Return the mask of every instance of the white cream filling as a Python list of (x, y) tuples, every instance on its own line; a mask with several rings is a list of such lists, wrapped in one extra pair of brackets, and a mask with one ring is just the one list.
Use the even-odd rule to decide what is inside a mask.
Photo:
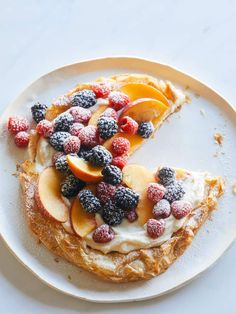
[(54, 148), (49, 144), (48, 140), (44, 138), (41, 136), (37, 145), (37, 150), (35, 160), (35, 171), (40, 173), (41, 172), (46, 168), (50, 166), (52, 166), (52, 159), (53, 155), (55, 152)]

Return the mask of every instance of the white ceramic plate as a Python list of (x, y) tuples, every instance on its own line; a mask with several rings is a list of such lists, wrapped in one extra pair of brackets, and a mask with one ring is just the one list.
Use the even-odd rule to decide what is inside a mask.
[[(1, 180), (0, 199), (0, 232), (7, 245), (19, 260), (38, 277), (47, 284), (65, 293), (79, 298), (97, 302), (122, 302), (147, 299), (164, 294), (185, 284), (211, 266), (224, 252), (234, 240), (236, 231), (236, 224), (235, 197), (232, 193), (232, 183), (236, 178), (235, 168), (236, 152), (236, 115), (229, 103), (213, 90), (194, 78), (168, 66), (155, 62), (137, 58), (119, 57), (113, 57), (80, 62), (60, 68), (40, 78), (27, 88), (7, 109), (0, 120), (5, 125), (8, 117), (13, 113), (29, 114), (31, 105), (36, 101), (44, 102), (49, 104), (52, 99), (68, 91), (79, 82), (91, 81), (98, 77), (121, 73), (146, 73), (164, 79), (168, 79), (183, 89), (187, 88), (187, 93), (192, 97), (192, 103), (185, 105), (181, 111), (169, 118), (169, 123), (165, 123), (157, 133), (154, 140), (150, 140), (137, 151), (130, 161), (139, 163), (153, 168), (159, 164), (163, 164), (187, 168), (194, 170), (207, 170), (215, 175), (221, 175), (227, 178), (227, 191), (219, 203), (219, 210), (215, 212), (211, 220), (207, 221), (196, 237), (192, 245), (187, 251), (166, 273), (149, 281), (123, 284), (114, 284), (103, 282), (96, 277), (60, 259), (56, 264), (53, 255), (33, 238), (29, 231), (22, 213), (18, 181), (13, 175), (17, 162), (24, 160), (23, 151), (14, 147), (11, 139), (5, 135), (5, 131), (1, 132), (0, 151), (1, 168), (0, 173)], [(224, 134), (224, 140), (222, 148), (215, 144), (213, 138), (215, 131)], [(218, 153), (218, 157), (212, 156)]]

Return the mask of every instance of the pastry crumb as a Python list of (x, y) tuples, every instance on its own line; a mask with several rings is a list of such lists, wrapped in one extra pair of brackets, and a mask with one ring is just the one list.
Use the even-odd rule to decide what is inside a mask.
[(232, 186), (232, 192), (235, 196), (236, 194), (236, 181), (235, 181)]
[(54, 260), (56, 263), (59, 263), (59, 258), (57, 257), (55, 257)]
[(222, 145), (224, 137), (223, 136), (221, 133), (215, 133), (214, 136), (215, 143), (219, 145)]
[(217, 152), (213, 154), (213, 157), (216, 158), (219, 156), (219, 153)]
[(40, 239), (38, 239), (37, 242), (38, 246), (39, 245), (42, 243)]
[(67, 276), (68, 280), (71, 280), (72, 279), (70, 275)]
[(206, 117), (206, 114), (205, 109), (201, 108), (203, 109), (200, 109), (200, 114), (205, 117)]
[(194, 95), (196, 98), (200, 98), (200, 94), (198, 93), (194, 93)]

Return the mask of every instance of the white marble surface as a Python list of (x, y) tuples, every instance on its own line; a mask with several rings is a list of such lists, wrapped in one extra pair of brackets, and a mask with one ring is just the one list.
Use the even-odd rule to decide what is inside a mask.
[[(233, 103), (236, 96), (235, 84), (236, 66), (235, 58), (236, 52), (235, 38), (236, 34), (236, 2), (232, 0), (219, 1), (201, 0), (196, 1), (172, 0), (161, 1), (149, 0), (90, 1), (54, 0), (10, 0), (6, 1), (0, 0), (0, 37), (1, 43), (0, 56), (1, 88), (0, 111), (25, 87), (33, 80), (56, 67), (82, 59), (111, 55), (133, 55), (155, 59), (161, 62), (168, 63), (192, 74), (214, 87)], [(236, 245), (232, 246), (216, 265), (190, 284), (166, 296), (148, 301), (135, 303), (107, 305), (99, 305), (77, 300), (63, 295), (45, 286), (21, 265), (8, 251), (0, 239), (0, 313), (43, 313), (120, 313), (144, 313), (148, 311), (162, 313), (236, 313), (235, 276)]]

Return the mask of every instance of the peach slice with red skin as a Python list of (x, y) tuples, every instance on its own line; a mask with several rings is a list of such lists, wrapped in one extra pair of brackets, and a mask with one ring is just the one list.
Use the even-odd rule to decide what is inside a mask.
[(102, 179), (102, 175), (101, 170), (102, 172), (102, 167), (96, 167), (92, 165), (88, 162), (84, 160), (81, 158), (75, 156), (67, 155), (67, 159), (69, 167), (73, 174), (78, 178), (88, 183), (94, 183), (98, 182)]
[(35, 195), (35, 199), (38, 206), (46, 216), (54, 219), (59, 222), (67, 222), (69, 214), (69, 210), (61, 196), (60, 188), (60, 184), (62, 180), (62, 175), (53, 167), (48, 167), (41, 172), (39, 176), (37, 189)]
[(153, 218), (152, 210), (153, 208), (153, 202), (148, 199), (147, 196), (147, 188), (149, 183), (156, 182), (154, 174), (144, 167), (139, 165), (131, 164), (126, 166), (122, 169), (123, 175), (123, 182), (129, 187), (135, 191), (139, 194), (139, 202), (136, 211), (138, 215), (138, 221), (140, 225), (144, 225), (147, 221), (148, 219)]
[(123, 85), (120, 89), (123, 93), (127, 94), (132, 102), (138, 99), (143, 98), (150, 98), (155, 99), (160, 101), (168, 107), (170, 106), (170, 105), (167, 99), (162, 92), (155, 88), (149, 85), (140, 83), (130, 83)]
[(98, 119), (99, 119), (101, 115), (108, 107), (108, 105), (100, 105), (96, 111), (94, 112), (93, 113), (89, 121), (88, 125), (98, 126), (97, 125)]

